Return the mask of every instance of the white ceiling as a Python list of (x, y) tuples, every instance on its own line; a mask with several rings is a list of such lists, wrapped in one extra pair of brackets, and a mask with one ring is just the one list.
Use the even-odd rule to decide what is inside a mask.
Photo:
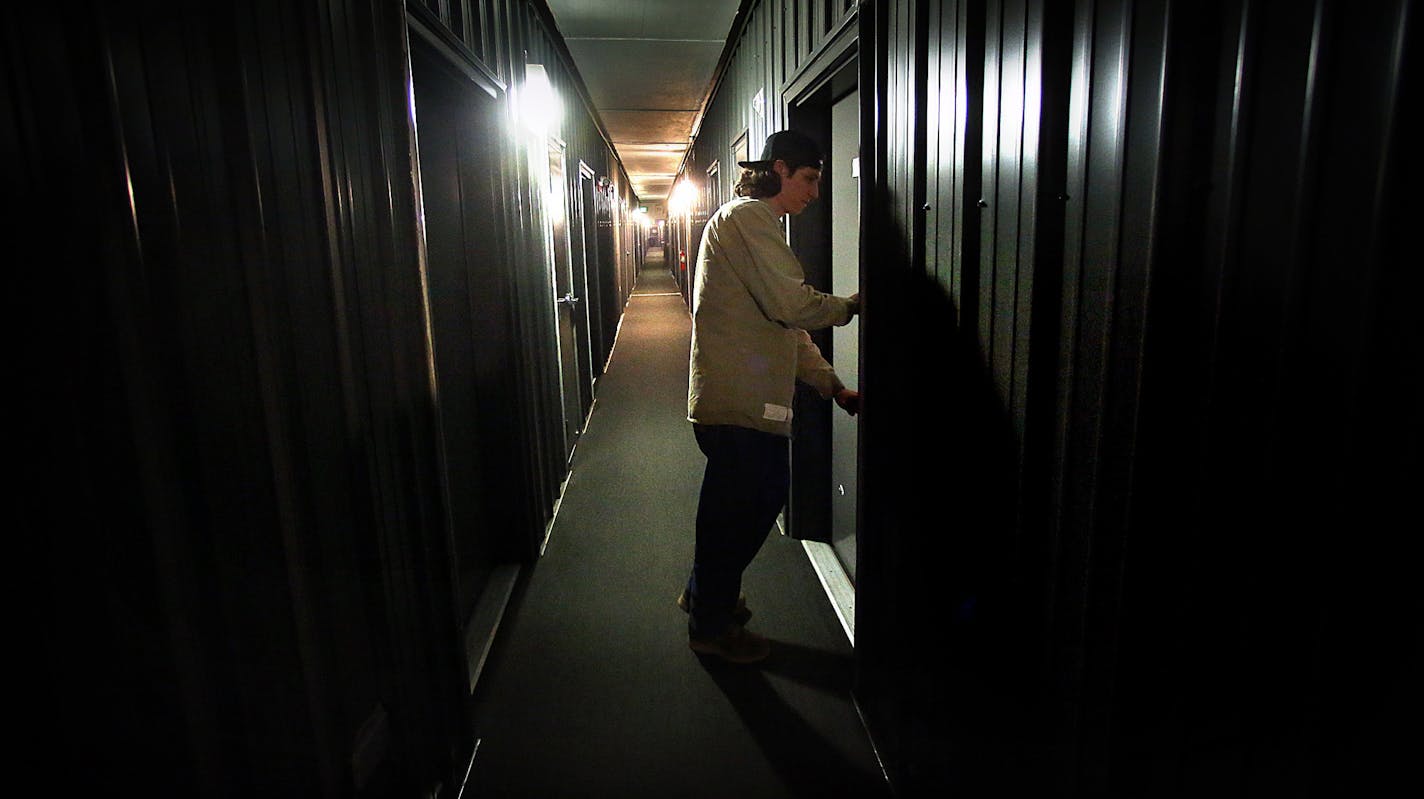
[(644, 203), (664, 203), (689, 144), (693, 126), (710, 89), (714, 74), (741, 0), (546, 0), (606, 129), (638, 195)]

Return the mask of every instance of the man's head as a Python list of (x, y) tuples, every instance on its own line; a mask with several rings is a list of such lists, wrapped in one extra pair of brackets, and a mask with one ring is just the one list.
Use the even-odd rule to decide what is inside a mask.
[(783, 130), (770, 135), (767, 139), (760, 160), (738, 162), (743, 170), (736, 189), (736, 194), (765, 200), (777, 208), (780, 213), (798, 214), (812, 201), (818, 197), (822, 158), (820, 150), (816, 143), (804, 134), (791, 130)]

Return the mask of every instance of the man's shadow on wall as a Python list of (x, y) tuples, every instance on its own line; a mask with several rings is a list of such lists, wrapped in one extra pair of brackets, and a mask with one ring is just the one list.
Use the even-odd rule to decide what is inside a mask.
[[(1002, 388), (996, 385), (975, 322), (963, 325), (954, 299), (936, 277), (899, 268), (880, 277), (871, 296), (866, 368), (862, 374), (865, 403), (862, 473), (872, 492), (861, 525), (862, 568), (877, 573), (873, 614), (876, 653), (868, 671), (870, 692), (895, 727), (880, 741), (901, 767), (896, 786), (906, 797), (949, 789), (962, 796), (998, 796), (1031, 782), (1040, 739), (1029, 714), (1034, 702), (1034, 597), (1027, 589), (1029, 559), (1017, 537), (1023, 525), (1018, 497), (1019, 449)], [(888, 790), (879, 770), (862, 768), (777, 693), (772, 674), (847, 696), (857, 680), (855, 659), (777, 643), (771, 658), (758, 668), (705, 664), (795, 796), (881, 796)]]
[[(1035, 553), (1025, 546), (1022, 532), (1032, 524), (1018, 491), (1024, 470), (1034, 466), (1020, 462), (1020, 432), (1016, 430), (1011, 403), (1005, 352), (996, 370), (982, 341), (994, 336), (977, 316), (978, 286), (975, 274), (958, 276), (959, 303), (940, 278), (902, 265), (886, 265), (867, 295), (865, 390), (866, 504), (861, 533), (869, 564), (882, 582), (868, 603), (867, 635), (876, 635), (875, 688), (899, 726), (896, 754), (907, 769), (905, 789), (951, 789), (964, 796), (1000, 795), (1029, 771), (1039, 735), (1030, 720), (1037, 697), (1034, 669), (1036, 646)], [(1016, 336), (997, 345), (1023, 346)], [(1014, 324), (1012, 320), (994, 319), (994, 325)]]

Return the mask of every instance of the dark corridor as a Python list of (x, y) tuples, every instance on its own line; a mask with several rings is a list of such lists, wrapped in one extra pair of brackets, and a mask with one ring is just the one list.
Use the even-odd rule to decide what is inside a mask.
[[(686, 794), (1111, 797), (1341, 797), (1424, 794), (1419, 769), (1424, 596), (1418, 589), (1424, 343), (1413, 233), (1420, 169), (1418, 0), (740, 0), (708, 31), (704, 5), (671, 0), (233, 0), (217, 3), (79, 1), (18, 6), (0, 26), (14, 330), (20, 600), (18, 766), (48, 791), (194, 797), (432, 797)], [(832, 156), (819, 201), (785, 230), (811, 285), (864, 297), (855, 337), (822, 341), (865, 397), (855, 422), (833, 421), (813, 398), (796, 408), (792, 502), (750, 579), (757, 623), (782, 649), (762, 670), (707, 671), (689, 654), (676, 599), (699, 463), (677, 395), (702, 226), (736, 186), (735, 164), (784, 127), (803, 129)], [(693, 100), (641, 90), (639, 110), (600, 99), (686, 78), (699, 63)], [(663, 130), (635, 112), (662, 104), (685, 127)], [(559, 117), (534, 114), (536, 96), (556, 98)]]

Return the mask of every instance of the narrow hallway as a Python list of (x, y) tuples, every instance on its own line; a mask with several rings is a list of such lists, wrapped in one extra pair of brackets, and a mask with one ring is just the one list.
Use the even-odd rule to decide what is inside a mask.
[(474, 695), (478, 745), (468, 785), (472, 796), (697, 797), (887, 796), (880, 768), (850, 697), (853, 652), (799, 542), (773, 534), (748, 572), (743, 586), (755, 614), (748, 627), (774, 640), (772, 658), (755, 668), (702, 661), (686, 647), (685, 618), (674, 603), (691, 561), (694, 517), (703, 460), (685, 417), (690, 317), (659, 252), (653, 251), (639, 276), (586, 432), (574, 455), (571, 475), (543, 557), (517, 590)]

